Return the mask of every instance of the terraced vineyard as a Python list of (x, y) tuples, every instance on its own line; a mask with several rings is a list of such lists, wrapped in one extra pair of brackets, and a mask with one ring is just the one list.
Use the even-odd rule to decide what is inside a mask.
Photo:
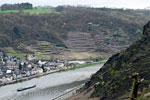
[(95, 41), (93, 39), (90, 33), (78, 32), (69, 32), (68, 34), (68, 38), (65, 42), (68, 47), (75, 50), (80, 52), (84, 52), (89, 51), (94, 52), (96, 49)]
[(96, 8), (69, 7), (60, 7), (59, 12), (58, 9), (59, 7), (54, 8), (52, 7), (38, 7), (33, 9), (21, 10), (8, 10), (0, 11), (1, 14), (0, 19), (0, 50), (4, 52), (8, 55), (23, 57), (29, 54), (33, 54), (37, 56), (37, 59), (48, 59), (52, 58), (73, 59), (90, 59), (94, 58), (95, 59), (104, 57), (108, 57), (114, 54), (127, 47), (138, 39), (142, 31), (142, 27), (146, 21), (150, 19), (150, 12), (144, 11), (132, 10), (113, 9), (105, 8), (100, 8), (96, 9)]
[(64, 50), (64, 48), (60, 47), (56, 47), (55, 44), (49, 42), (43, 41), (38, 41), (36, 45), (31, 46), (27, 46), (26, 49), (31, 51), (34, 52), (34, 53), (37, 57), (37, 59), (44, 59), (49, 60), (50, 59), (52, 55), (60, 55)]

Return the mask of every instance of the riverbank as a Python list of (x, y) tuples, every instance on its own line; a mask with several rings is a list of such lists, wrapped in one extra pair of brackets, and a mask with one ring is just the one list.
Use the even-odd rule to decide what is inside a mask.
[(75, 67), (66, 69), (65, 71), (69, 70), (73, 70), (81, 68), (83, 68), (96, 65), (100, 64), (104, 64), (107, 60), (102, 60), (102, 61), (90, 63), (84, 65), (80, 65)]
[(102, 64), (106, 62), (108, 60), (103, 60), (99, 62), (88, 63), (90, 64), (80, 65), (72, 68), (64, 69), (60, 69), (54, 70), (39, 74), (33, 75), (34, 76), (25, 77), (21, 79), (16, 80), (12, 80), (12, 81), (1, 84), (0, 83), (0, 87), (12, 84), (14, 84), (22, 82), (33, 79), (33, 78), (37, 78), (47, 75), (59, 72), (73, 70), (81, 68), (83, 68), (96, 65), (98, 64)]
[(14, 84), (22, 82), (33, 79), (33, 78), (37, 78), (47, 75), (51, 74), (62, 71), (58, 69), (58, 70), (51, 71), (39, 74), (40, 75), (35, 75), (28, 77), (23, 78), (18, 80), (12, 80), (12, 81), (1, 84), (0, 83), (0, 87), (12, 84)]
[[(3, 86), (4, 87), (0, 87), (0, 91), (1, 97), (0, 95), (0, 100), (51, 100), (56, 97), (68, 91), (69, 91), (74, 88), (80, 86), (80, 85), (85, 83), (90, 79), (91, 75), (92, 75), (98, 71), (103, 65), (104, 64), (100, 64), (96, 65), (88, 67), (78, 69), (67, 71), (58, 72), (48, 75), (39, 78), (35, 78), (30, 80), (15, 84)], [(25, 91), (19, 93), (16, 91), (18, 88), (31, 86), (36, 84), (37, 87), (34, 89), (29, 90)]]
[(64, 100), (70, 97), (78, 94), (77, 91), (85, 85), (83, 84), (70, 90), (57, 97), (51, 100)]
[[(79, 91), (83, 86), (84, 88), (84, 84), (81, 85), (70, 90), (60, 95), (53, 99), (51, 100), (72, 100), (72, 99), (80, 97), (81, 96), (77, 96), (79, 95)], [(91, 63), (89, 64), (77, 66), (77, 67), (69, 69), (70, 70), (82, 68), (92, 66), (99, 64), (103, 64), (108, 60), (103, 60), (103, 61)], [(88, 96), (91, 94), (86, 94)], [(95, 100), (98, 100), (96, 97)], [(83, 100), (83, 98), (80, 99)], [(92, 91), (91, 89), (90, 91)]]

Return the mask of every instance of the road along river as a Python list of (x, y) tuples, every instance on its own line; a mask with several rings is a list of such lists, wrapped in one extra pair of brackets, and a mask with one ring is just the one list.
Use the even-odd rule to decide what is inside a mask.
[[(83, 68), (67, 71), (59, 72), (47, 75), (48, 76), (45, 76), (20, 83), (18, 83), (1, 87), (0, 88), (0, 100), (51, 100), (56, 97), (64, 93), (69, 90), (78, 86), (85, 83), (91, 76), (91, 75), (95, 73), (101, 68), (103, 64), (99, 64), (101, 65), (96, 65)], [(18, 92), (16, 90), (21, 87), (25, 87), (32, 86), (32, 85), (36, 85), (37, 86), (36, 88), (24, 91)]]

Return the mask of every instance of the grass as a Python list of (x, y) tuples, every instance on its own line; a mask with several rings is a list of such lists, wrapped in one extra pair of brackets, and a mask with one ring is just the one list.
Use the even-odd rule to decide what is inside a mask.
[(24, 53), (19, 53), (15, 51), (12, 47), (5, 47), (6, 53), (8, 56), (14, 56), (18, 57), (23, 60), (24, 58), (24, 56), (28, 55)]
[(79, 52), (74, 50), (68, 49), (70, 51), (64, 51), (64, 54), (62, 55), (57, 56), (60, 58), (72, 60), (85, 60), (97, 58), (109, 58), (104, 56), (106, 55), (96, 52), (87, 52), (89, 51), (85, 52)]
[(38, 45), (50, 45), (52, 43), (45, 41), (38, 41), (38, 43), (37, 41)]
[(37, 9), (33, 8), (35, 9), (30, 9), (16, 10), (3, 10), (5, 11), (0, 10), (0, 13), (18, 13), (20, 12), (33, 14), (48, 13), (55, 13), (56, 12), (54, 8), (35, 8)]
[[(50, 42), (42, 41), (37, 41), (37, 45), (32, 47), (31, 46), (29, 50), (29, 47), (28, 50), (34, 52), (34, 54), (36, 57), (36, 59), (49, 60), (50, 60), (50, 55), (52, 55), (48, 52), (46, 52), (46, 50), (50, 50), (51, 48), (50, 49), (51, 43)], [(43, 50), (38, 50), (42, 48)], [(26, 47), (26, 49), (27, 49), (27, 48)], [(44, 49), (44, 48), (45, 48), (46, 49)]]
[(96, 65), (105, 63), (107, 60), (103, 60), (99, 62), (88, 63), (90, 64), (81, 65), (71, 68), (69, 68), (69, 70), (80, 69), (78, 68), (83, 68)]
[(86, 67), (95, 65), (100, 64), (102, 64), (106, 62), (108, 60), (102, 60), (104, 61), (90, 63), (89, 64), (77, 66), (72, 69), (77, 69)]
[[(76, 52), (75, 50), (65, 51), (66, 49), (59, 50), (59, 52), (63, 53), (61, 55), (57, 55), (51, 54), (55, 51), (53, 50), (54, 44), (51, 43), (46, 41), (37, 41), (37, 44), (33, 46), (28, 46), (24, 44), (23, 43), (18, 46), (22, 48), (26, 47), (24, 48), (27, 50), (33, 52), (33, 53), (36, 57), (37, 61), (39, 59), (46, 60), (50, 60), (52, 58), (69, 59), (67, 60), (85, 60), (93, 58), (97, 58), (101, 57), (102, 59), (103, 55), (99, 53), (82, 52)], [(9, 56), (15, 56), (21, 58), (21, 59), (25, 57), (23, 56), (29, 55), (29, 54), (21, 52), (22, 51), (17, 51), (11, 47), (5, 47), (4, 51), (6, 51), (5, 53)]]
[[(96, 58), (97, 56), (101, 56), (102, 55), (95, 53), (97, 54), (92, 53), (88, 53), (87, 51), (87, 53), (75, 52), (74, 53), (70, 52), (66, 52), (65, 51), (61, 50), (61, 52), (65, 52), (65, 53), (62, 55), (55, 55), (51, 54), (51, 50), (53, 46), (51, 45), (54, 45), (50, 43), (45, 41), (38, 41), (37, 45), (32, 47), (28, 46), (29, 47), (25, 46), (27, 45), (21, 44), (20, 47), (27, 47), (24, 49), (30, 50), (28, 51), (34, 52), (33, 55), (35, 55), (37, 60), (39, 59), (46, 60), (50, 60), (51, 58), (51, 57), (63, 59), (64, 58), (70, 60), (79, 60), (83, 59), (81, 60), (85, 59), (86, 60), (91, 58), (89, 57)], [(18, 57), (22, 59), (24, 59), (24, 55), (25, 56), (30, 54), (24, 53), (23, 53), (19, 51), (14, 50), (12, 47), (5, 47), (4, 49), (5, 53), (9, 56), (14, 56)], [(39, 49), (43, 48), (42, 49), (42, 50)], [(49, 52), (46, 51), (50, 50), (49, 51)]]
[(5, 47), (5, 48), (7, 51), (7, 53), (18, 53), (11, 47)]
[(20, 11), (18, 10), (8, 10), (4, 11), (0, 10), (0, 13), (18, 13)]
[(20, 53), (7, 53), (8, 56), (11, 56), (22, 57), (26, 56), (28, 54)]
[(49, 54), (45, 55), (43, 54), (45, 53), (35, 53), (36, 59), (49, 60), (50, 60), (50, 54), (48, 55)]
[[(143, 90), (141, 94), (137, 99), (138, 100), (150, 100), (150, 88), (148, 86), (147, 88), (143, 88)], [(145, 81), (146, 81), (146, 80), (145, 79)]]

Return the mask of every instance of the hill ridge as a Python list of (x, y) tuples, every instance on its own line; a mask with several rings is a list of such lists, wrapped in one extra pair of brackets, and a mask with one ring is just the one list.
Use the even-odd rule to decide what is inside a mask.
[[(145, 88), (149, 86), (148, 84), (150, 84), (150, 72), (149, 74), (150, 68), (150, 62), (149, 64), (150, 58), (150, 20), (143, 28), (143, 35), (139, 40), (134, 43), (128, 48), (125, 50), (121, 51), (121, 52), (116, 54), (109, 58), (109, 59), (104, 65), (97, 73), (92, 76), (91, 80), (87, 83), (86, 84), (86, 88), (90, 87), (98, 82), (101, 83), (95, 89), (95, 90), (91, 96), (94, 97), (99, 97), (100, 99), (101, 100), (121, 100), (119, 97), (125, 94), (127, 94), (131, 92), (130, 90), (132, 85), (132, 79), (128, 78), (134, 73), (137, 72), (140, 74), (140, 78), (144, 78), (145, 79), (145, 83), (141, 85), (139, 90), (142, 90), (144, 86)], [(128, 94), (127, 96), (129, 96)]]
[[(34, 54), (38, 56), (44, 56), (49, 59), (51, 57), (49, 56), (54, 54), (58, 56), (62, 56), (69, 57), (64, 54), (66, 54), (85, 53), (81, 59), (88, 59), (92, 57), (100, 57), (106, 55), (107, 57), (127, 47), (132, 43), (138, 39), (141, 34), (142, 25), (150, 18), (150, 14), (148, 13), (145, 14), (145, 11), (130, 11), (126, 10), (126, 11), (111, 9), (101, 9), (73, 7), (64, 7), (60, 12), (56, 13), (43, 13), (39, 14), (17, 13), (1, 13), (0, 20), (0, 46), (1, 46), (0, 50), (4, 51), (7, 55), (14, 55), (18, 56), (18, 54), (23, 55), (30, 54)], [(43, 43), (50, 44), (49, 48), (43, 50), (41, 44)], [(56, 48), (56, 51), (52, 49), (50, 48)], [(87, 36), (87, 39), (82, 37)], [(73, 41), (77, 39), (79, 41)], [(35, 48), (37, 45), (39, 48)], [(50, 50), (52, 52), (46, 52)], [(51, 9), (56, 9), (55, 7)], [(101, 54), (99, 56), (96, 54)], [(90, 55), (86, 56), (85, 54)], [(77, 59), (74, 56), (73, 58)], [(15, 53), (11, 51), (17, 52)], [(83, 35), (79, 34), (82, 33)]]

